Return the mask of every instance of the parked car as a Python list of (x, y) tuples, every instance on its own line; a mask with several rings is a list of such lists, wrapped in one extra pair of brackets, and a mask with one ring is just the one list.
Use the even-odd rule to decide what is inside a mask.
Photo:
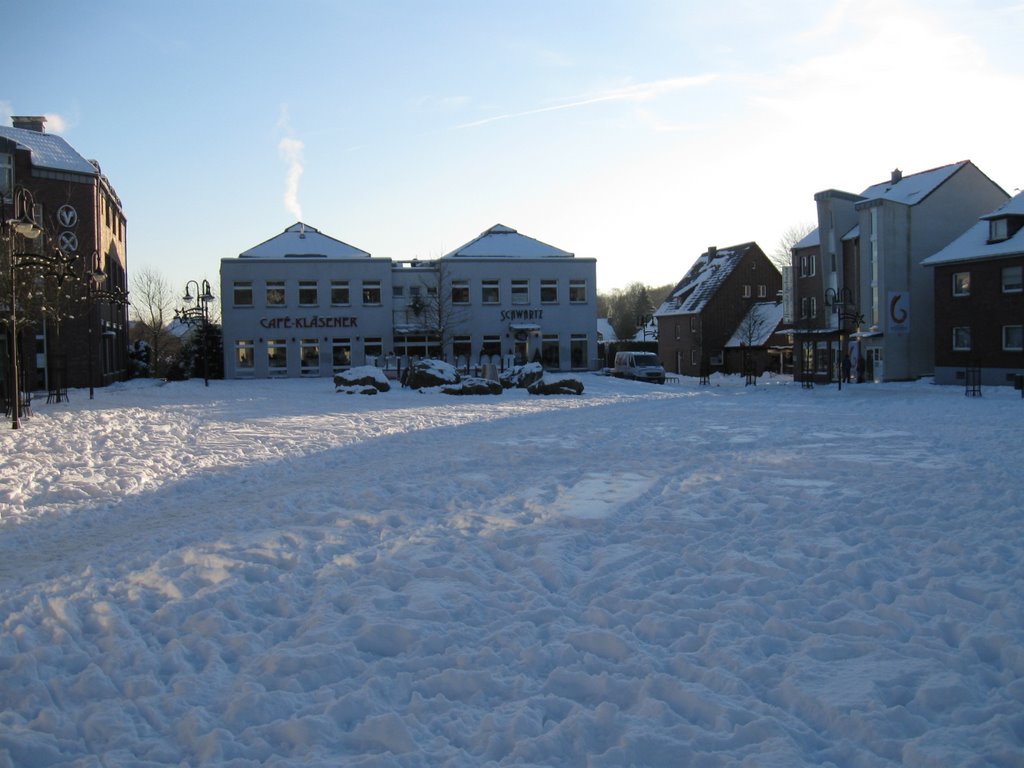
[(646, 352), (622, 351), (616, 353), (613, 374), (618, 377), (664, 384), (666, 372), (655, 353)]

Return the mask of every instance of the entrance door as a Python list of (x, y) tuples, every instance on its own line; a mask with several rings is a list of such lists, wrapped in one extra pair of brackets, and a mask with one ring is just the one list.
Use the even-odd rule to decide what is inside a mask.
[(529, 344), (528, 339), (520, 340), (515, 340), (515, 363), (518, 365), (525, 365), (529, 360)]

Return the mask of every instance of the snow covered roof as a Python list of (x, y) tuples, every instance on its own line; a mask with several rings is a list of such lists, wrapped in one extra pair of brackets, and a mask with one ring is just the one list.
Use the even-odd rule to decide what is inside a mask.
[(83, 157), (64, 139), (57, 135), (29, 129), (0, 126), (0, 136), (16, 142), (20, 147), (26, 149), (30, 152), (33, 165), (38, 168), (87, 174), (94, 176), (98, 175), (98, 170), (93, 163)]
[(747, 314), (737, 327), (729, 341), (725, 344), (725, 348), (738, 348), (742, 345), (753, 347), (761, 347), (766, 345), (770, 337), (776, 330), (783, 318), (783, 302), (759, 302), (752, 305)]
[(850, 230), (841, 237), (841, 241), (847, 241), (859, 238), (860, 232), (859, 223), (853, 226)]
[(608, 342), (617, 340), (615, 332), (607, 318), (597, 318), (597, 327), (598, 341)]
[(369, 253), (323, 234), (317, 230), (301, 222), (297, 222), (282, 233), (240, 254), (238, 258), (313, 258), (348, 259), (371, 258)]
[(820, 246), (820, 233), (819, 228), (816, 227), (791, 247), (794, 249), (799, 249), (816, 246)]
[(655, 314), (658, 317), (687, 314), (699, 314), (718, 288), (731, 273), (750, 249), (757, 246), (752, 242), (723, 249), (711, 249), (700, 256)]
[(1024, 226), (1007, 239), (990, 243), (990, 221), (1004, 217), (1011, 218), (1024, 219), (1024, 193), (1020, 193), (989, 214), (984, 215), (968, 230), (939, 251), (920, 262), (925, 266), (933, 266), (950, 263), (1024, 255)]
[(914, 205), (920, 202), (958, 171), (971, 162), (968, 160), (905, 176), (895, 171), (889, 181), (870, 186), (860, 194), (867, 200), (883, 200), (901, 203), (907, 205)]
[(476, 238), (447, 254), (443, 258), (466, 257), (530, 258), (572, 258), (574, 254), (520, 234), (514, 229), (500, 224), (496, 224)]

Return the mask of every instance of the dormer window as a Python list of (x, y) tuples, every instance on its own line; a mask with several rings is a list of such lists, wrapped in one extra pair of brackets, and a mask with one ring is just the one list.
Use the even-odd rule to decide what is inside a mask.
[(1005, 218), (993, 219), (989, 221), (989, 242), (998, 242), (1006, 240), (1009, 236), (1008, 225), (1008, 220)]

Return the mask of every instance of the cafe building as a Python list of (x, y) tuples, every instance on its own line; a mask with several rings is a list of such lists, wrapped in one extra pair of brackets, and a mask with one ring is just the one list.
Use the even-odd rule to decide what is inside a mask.
[(443, 359), (471, 372), (488, 363), (503, 368), (536, 360), (549, 370), (590, 370), (597, 366), (596, 309), (596, 261), (550, 246), (500, 224), (438, 259), (401, 261), (377, 257), (299, 222), (261, 244), (221, 262), (221, 295), (226, 377), (328, 377), (351, 366), (374, 365), (392, 369), (422, 356)]

